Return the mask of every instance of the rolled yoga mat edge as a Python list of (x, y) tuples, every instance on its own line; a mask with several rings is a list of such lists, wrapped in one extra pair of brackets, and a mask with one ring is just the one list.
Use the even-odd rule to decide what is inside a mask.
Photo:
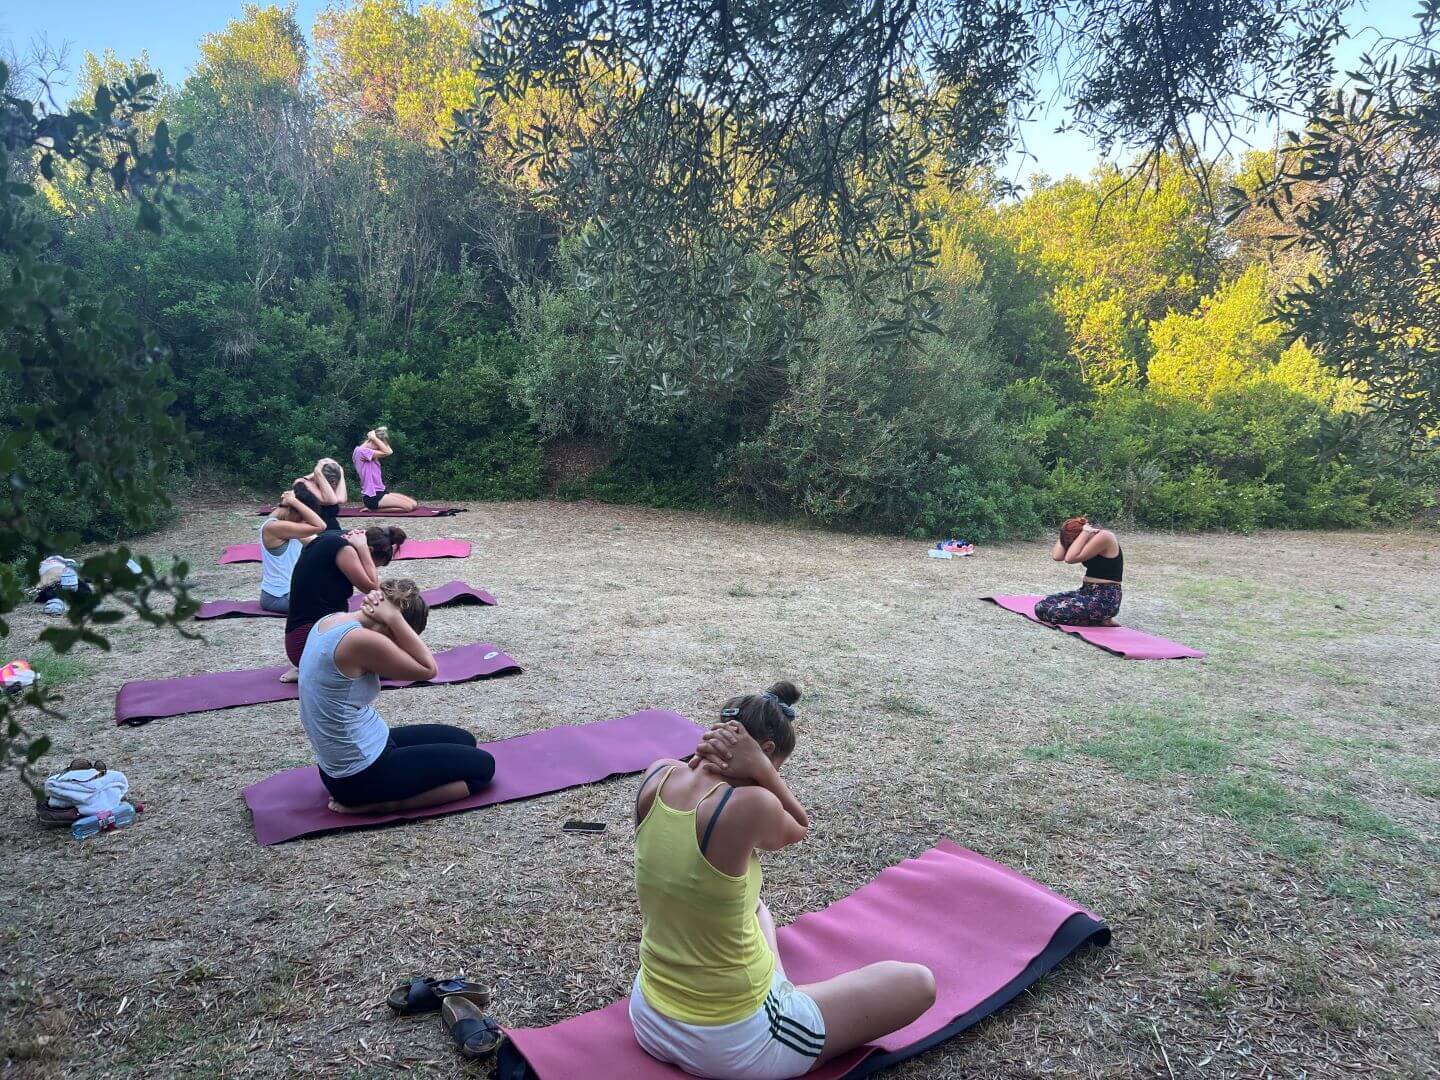
[[(498, 606), (496, 598), (486, 590), (476, 588), (458, 580), (452, 581), (421, 593), (429, 607), (479, 605)], [(258, 601), (216, 600), (203, 603), (193, 618), (200, 620), (212, 620), (255, 617), (284, 618), (284, 613), (264, 610)], [(358, 593), (349, 600), (349, 611), (358, 611), (364, 602), (364, 597)]]
[(1140, 631), (1127, 626), (1093, 627), (1049, 623), (1034, 615), (1035, 604), (1044, 597), (1037, 594), (983, 595), (981, 600), (1021, 616), (1038, 625), (1053, 628), (1082, 640), (1113, 655), (1132, 660), (1184, 659), (1188, 658), (1203, 659), (1206, 653), (1159, 636)]
[[(116, 725), (138, 726), (156, 719), (298, 699), (297, 684), (278, 681), (288, 666), (280, 666), (219, 672), (159, 680), (138, 680), (122, 684), (115, 700)], [(522, 669), (514, 659), (491, 643), (481, 642), (435, 653), (438, 671), (435, 679), (424, 681), (382, 680), (382, 689), (445, 685), (520, 673)], [(200, 700), (178, 705), (173, 702), (183, 699), (186, 689), (199, 687)]]
[(338, 831), (379, 827), (543, 796), (554, 792), (640, 772), (657, 759), (690, 755), (705, 729), (675, 712), (652, 709), (605, 721), (558, 726), (480, 745), (495, 757), (495, 781), (477, 793), (448, 804), (388, 814), (342, 815), (328, 811), (328, 795), (315, 766), (304, 766), (279, 772), (244, 789), (244, 801), (251, 810), (257, 843), (265, 846)]

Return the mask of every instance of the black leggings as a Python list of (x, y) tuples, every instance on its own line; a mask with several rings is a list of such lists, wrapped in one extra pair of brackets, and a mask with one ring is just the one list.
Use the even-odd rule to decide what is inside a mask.
[(321, 770), (322, 781), (334, 799), (345, 806), (360, 806), (404, 800), (451, 782), (464, 781), (472, 795), (487, 785), (494, 776), (494, 759), (489, 753), (478, 748), (474, 736), (458, 727), (441, 724), (418, 724), (391, 728), (388, 746), (373, 763), (359, 773), (343, 778), (330, 777)]

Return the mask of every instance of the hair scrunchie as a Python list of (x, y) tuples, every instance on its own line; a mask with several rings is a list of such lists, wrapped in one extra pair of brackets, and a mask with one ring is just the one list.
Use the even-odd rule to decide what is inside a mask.
[(777, 695), (768, 690), (761, 693), (761, 697), (776, 704), (787, 719), (793, 722), (795, 718), (795, 711), (793, 707), (780, 699)]

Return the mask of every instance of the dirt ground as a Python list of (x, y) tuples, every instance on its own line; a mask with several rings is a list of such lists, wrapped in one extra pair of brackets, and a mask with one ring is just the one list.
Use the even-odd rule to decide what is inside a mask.
[[(1249, 537), (1128, 534), (1125, 623), (1207, 650), (1207, 661), (1128, 662), (977, 600), (984, 593), (1070, 588), (1076, 572), (1048, 562), (1045, 542), (986, 547), (973, 560), (927, 560), (923, 543), (743, 524), (696, 515), (568, 503), (480, 504), (457, 518), (404, 522), (414, 536), (470, 539), (471, 559), (398, 563), (390, 572), (430, 587), (458, 577), (496, 593), (500, 607), (438, 609), (426, 637), (435, 649), (481, 640), (496, 642), (525, 665), (520, 677), (384, 694), (389, 722), (456, 721), (486, 740), (663, 706), (709, 721), (722, 698), (789, 676), (803, 688), (800, 745), (785, 772), (816, 823), (806, 843), (765, 859), (766, 898), (780, 923), (827, 904), (945, 836), (1004, 862), (1101, 913), (1115, 929), (1113, 946), (1076, 957), (995, 1018), (892, 1072), (895, 1077), (1223, 1077), (1436, 1076), (1440, 1060), (1440, 712), (1434, 692), (1440, 664), (1440, 543), (1430, 535), (1270, 533)], [(396, 1020), (382, 1002), (390, 986), (414, 973), (465, 973), (496, 986), (495, 1016), (515, 1026), (557, 1021), (625, 994), (635, 967), (639, 926), (631, 879), (631, 778), (425, 822), (257, 848), (241, 788), (310, 757), (292, 703), (173, 718), (134, 729), (113, 726), (113, 699), (121, 682), (281, 662), (281, 624), (264, 619), (205, 623), (203, 642), (122, 624), (111, 651), (50, 662), (74, 720), (55, 729), (54, 765), (81, 751), (124, 770), (147, 810), (135, 827), (81, 843), (37, 827), (26, 791), (1, 783), (0, 1075), (95, 1077), (485, 1075), (485, 1066), (462, 1066), (435, 1019)], [(259, 567), (215, 565), (223, 545), (254, 540), (258, 521), (239, 506), (195, 505), (145, 550), (189, 559), (198, 598), (255, 596)], [(9, 645), (22, 656), (44, 623), (36, 608), (19, 613)], [(602, 837), (561, 834), (570, 817), (610, 823)]]

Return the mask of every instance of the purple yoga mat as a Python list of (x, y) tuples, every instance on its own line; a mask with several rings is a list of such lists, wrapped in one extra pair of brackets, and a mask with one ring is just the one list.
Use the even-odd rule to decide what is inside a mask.
[[(338, 516), (344, 518), (382, 517), (419, 518), (451, 516), (465, 512), (465, 508), (419, 505), (412, 511), (384, 510), (369, 510), (361, 506), (346, 505), (340, 508)], [(265, 506), (256, 511), (257, 516), (267, 516), (275, 510), (275, 506)]]
[[(936, 1004), (912, 1024), (805, 1074), (818, 1080), (861, 1076), (924, 1051), (995, 1012), (1085, 943), (1105, 945), (1111, 936), (1107, 927), (1084, 908), (1014, 871), (944, 839), (926, 853), (887, 869), (849, 896), (778, 930), (779, 950), (787, 978), (798, 985), (819, 981), (873, 962), (895, 960), (923, 963), (932, 969), (938, 986)], [(635, 1042), (625, 999), (543, 1029), (506, 1029), (513, 1048), (503, 1051), (497, 1076), (503, 1080), (585, 1078), (589, 1080), (678, 1080), (687, 1074), (650, 1058)]]
[[(138, 681), (123, 683), (116, 700), (116, 724), (136, 725), (155, 719), (298, 698), (297, 684), (278, 681), (288, 666), (281, 666), (231, 671), (160, 680)], [(383, 680), (384, 689), (463, 682), (520, 672), (521, 668), (512, 658), (490, 643), (477, 643), (436, 653), (437, 677), (424, 682)]]
[[(494, 606), (499, 602), (485, 590), (477, 589), (463, 582), (456, 580), (436, 588), (424, 591), (422, 595), (430, 608), (452, 605), (481, 605)], [(260, 617), (285, 618), (284, 614), (263, 610), (258, 600), (218, 600), (203, 603), (194, 617), (198, 620), (209, 620), (229, 618)], [(349, 611), (357, 611), (363, 605), (364, 596), (358, 593), (349, 601)]]
[(245, 789), (244, 798), (253, 815), (257, 841), (262, 847), (318, 833), (442, 815), (535, 796), (641, 770), (657, 759), (692, 754), (704, 729), (681, 715), (665, 710), (649, 710), (616, 719), (583, 725), (561, 726), (481, 746), (495, 757), (495, 779), (486, 789), (465, 799), (433, 807), (388, 814), (366, 815), (337, 815), (328, 809), (329, 796), (314, 766), (289, 769)]
[[(393, 555), (394, 561), (442, 558), (467, 558), (472, 550), (469, 542), (451, 539), (419, 540), (407, 539)], [(261, 561), (258, 543), (229, 545), (218, 561), (220, 565), (239, 563), (253, 563)]]
[(1166, 639), (1122, 626), (1110, 627), (1092, 627), (1050, 624), (1036, 617), (1034, 611), (1036, 603), (1044, 597), (1036, 595), (1010, 595), (981, 597), (1005, 609), (1022, 615), (1034, 622), (1055, 628), (1078, 637), (1104, 650), (1127, 659), (1144, 660), (1194, 658), (1205, 658), (1205, 653)]

